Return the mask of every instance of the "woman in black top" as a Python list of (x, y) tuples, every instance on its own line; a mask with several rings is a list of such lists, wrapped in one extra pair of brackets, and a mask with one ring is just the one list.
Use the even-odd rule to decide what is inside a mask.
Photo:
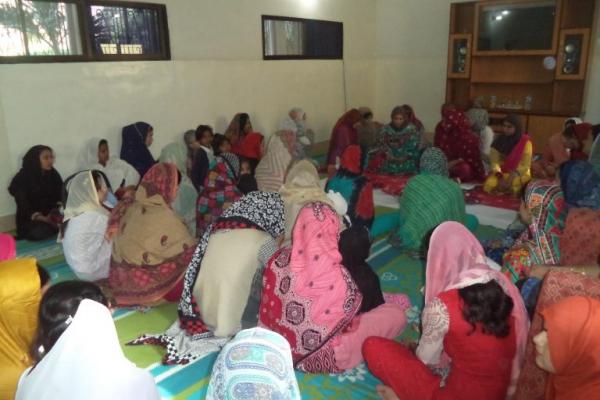
[(22, 167), (12, 180), (8, 189), (10, 194), (15, 198), (17, 207), (16, 218), (17, 234), (20, 239), (37, 240), (43, 240), (55, 235), (58, 231), (58, 225), (61, 219), (59, 210), (63, 183), (61, 176), (54, 168), (54, 154), (50, 147), (42, 145), (36, 145), (30, 149), (23, 158)]

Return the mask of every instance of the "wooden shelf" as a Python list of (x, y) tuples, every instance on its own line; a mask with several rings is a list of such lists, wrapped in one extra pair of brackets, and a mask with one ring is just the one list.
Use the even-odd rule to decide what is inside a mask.
[(563, 0), (562, 7), (561, 29), (591, 28), (593, 25), (593, 18), (595, 6), (595, 0)]
[(475, 5), (475, 2), (470, 2), (466, 3), (459, 3), (452, 7), (452, 12), (451, 19), (452, 21), (450, 31), (451, 34), (472, 34), (474, 31)]
[(516, 56), (494, 57), (486, 57), (478, 56), (471, 59), (471, 81), (477, 83), (509, 83), (513, 84), (518, 83), (529, 84), (533, 83), (538, 84), (553, 83), (555, 71), (544, 69), (543, 62), (544, 57), (536, 56), (530, 56), (520, 57)]

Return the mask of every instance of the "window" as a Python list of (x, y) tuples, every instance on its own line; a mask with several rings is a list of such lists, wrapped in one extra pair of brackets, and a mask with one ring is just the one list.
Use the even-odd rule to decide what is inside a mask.
[(343, 59), (343, 23), (335, 22), (275, 16), (262, 16), (263, 48), (263, 59), (268, 60), (295, 59)]
[(60, 1), (38, 0), (0, 0), (0, 62), (40, 62), (126, 60), (159, 60), (170, 59), (166, 6), (157, 4), (84, 0), (64, 0)]

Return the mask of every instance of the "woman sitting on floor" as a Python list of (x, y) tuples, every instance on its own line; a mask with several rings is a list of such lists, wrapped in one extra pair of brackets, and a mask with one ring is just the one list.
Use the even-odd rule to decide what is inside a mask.
[(596, 172), (592, 164), (586, 161), (570, 161), (560, 166), (560, 184), (564, 194), (565, 200), (570, 207), (583, 207), (595, 210), (600, 210), (600, 173)]
[(110, 273), (108, 282), (113, 296), (119, 305), (151, 305), (163, 300), (176, 301), (181, 293), (181, 281), (194, 251), (195, 241), (180, 218), (170, 207), (177, 194), (179, 173), (175, 164), (159, 163), (152, 167), (143, 178), (135, 194), (135, 198), (127, 198), (121, 201), (112, 212), (107, 233), (109, 238), (113, 237), (113, 243)]
[(429, 245), (427, 260), (425, 294), (425, 306), (422, 316), (422, 334), (415, 354), (402, 345), (391, 340), (376, 337), (367, 339), (362, 349), (369, 370), (387, 386), (378, 386), (378, 392), (385, 399), (420, 400), (424, 399), (503, 400), (514, 393), (526, 344), (528, 328), (527, 314), (517, 288), (501, 274), (488, 267), (483, 249), (477, 239), (463, 226), (455, 222), (443, 223), (433, 231)]
[(284, 131), (280, 130), (271, 136), (267, 142), (265, 154), (259, 163), (256, 169), (255, 174), (259, 190), (269, 192), (278, 192), (284, 183), (286, 174), (293, 160), (296, 160), (300, 153), (298, 151), (295, 134), (291, 131)]
[(334, 127), (330, 138), (326, 161), (328, 173), (331, 177), (335, 172), (338, 162), (338, 161), (346, 147), (352, 144), (358, 144), (358, 133), (355, 127), (357, 123), (361, 121), (361, 115), (359, 111), (353, 108), (346, 112), (339, 118)]
[(143, 122), (137, 122), (127, 126), (122, 129), (122, 142), (120, 155), (122, 159), (134, 167), (142, 178), (146, 173), (156, 162), (152, 154), (148, 148), (153, 144), (153, 128), (150, 124)]
[(537, 179), (555, 179), (559, 166), (571, 159), (571, 151), (584, 147), (578, 138), (583, 135), (582, 132), (591, 130), (592, 125), (587, 123), (573, 125), (568, 125), (563, 132), (556, 133), (549, 138), (541, 158), (533, 162), (531, 168), (533, 177)]
[(139, 399), (154, 400), (160, 398), (152, 374), (136, 367), (123, 354), (117, 333), (106, 298), (97, 286), (90, 282), (68, 281), (53, 285), (43, 296), (39, 310), (39, 323), (36, 342), (33, 348), (36, 352), (36, 364), (24, 372), (20, 379), (16, 396), (16, 400), (78, 400), (83, 399), (98, 400), (102, 399), (121, 400)]
[(221, 351), (213, 367), (207, 390), (206, 400), (212, 400), (250, 398), (264, 398), (284, 400), (300, 400), (301, 396), (293, 367), (290, 347), (285, 338), (278, 334), (261, 328), (254, 328), (239, 332)]
[(597, 335), (600, 330), (600, 301), (587, 297), (574, 296), (566, 298), (542, 310), (541, 314), (544, 320), (544, 330), (533, 338), (536, 350), (536, 357), (535, 361), (538, 367), (549, 373), (549, 378), (546, 384), (545, 400), (587, 400), (597, 397), (600, 392), (600, 340)]
[(409, 121), (409, 114), (405, 108), (398, 106), (391, 111), (391, 120), (389, 124), (384, 126), (378, 135), (377, 144), (377, 148), (369, 156), (369, 169), (376, 173), (393, 175), (408, 174), (414, 174), (417, 170), (417, 166), (420, 155), (419, 148), (421, 140), (418, 128)]
[(62, 228), (63, 239), (62, 244), (66, 261), (79, 279), (93, 281), (108, 278), (111, 255), (111, 242), (105, 238), (110, 213), (102, 206), (107, 197), (109, 190), (102, 174), (96, 170), (80, 172), (66, 182), (67, 197)]
[(490, 165), (491, 173), (485, 181), (483, 190), (488, 193), (501, 194), (507, 193), (517, 197), (524, 187), (531, 179), (531, 173), (530, 169), (533, 151), (533, 147), (530, 138), (526, 133), (522, 132), (520, 117), (511, 113), (503, 119), (503, 132), (494, 140), (490, 154)]
[(559, 265), (561, 257), (559, 243), (563, 232), (566, 215), (565, 201), (560, 187), (550, 182), (542, 181), (534, 181), (527, 186), (519, 214), (521, 221), (529, 227), (515, 242), (512, 248), (503, 255), (503, 272), (514, 282), (529, 276), (531, 269), (534, 265)]
[(348, 209), (347, 213), (353, 226), (359, 224), (370, 230), (373, 222), (375, 211), (373, 196), (373, 187), (368, 178), (362, 175), (365, 161), (364, 154), (359, 145), (349, 145), (343, 153), (340, 162), (340, 167), (336, 175), (327, 181), (326, 191), (332, 190), (341, 194), (348, 204)]
[(287, 175), (284, 184), (279, 191), (284, 202), (285, 210), (285, 238), (284, 243), (288, 245), (291, 240), (292, 233), (298, 214), (302, 208), (308, 204), (319, 201), (334, 206), (334, 204), (326, 194), (320, 185), (320, 178), (317, 170), (313, 163), (307, 160), (301, 160), (292, 166)]
[(481, 158), (487, 173), (489, 170), (489, 159), (491, 150), (491, 146), (494, 139), (494, 132), (489, 125), (489, 114), (487, 110), (483, 108), (483, 104), (480, 100), (476, 100), (474, 103), (472, 108), (468, 110), (465, 114), (469, 121), (472, 130), (479, 138)]
[(444, 168), (446, 164), (445, 157), (441, 157), (439, 148), (431, 148), (426, 150), (421, 158), (421, 172), (409, 180), (399, 200), (400, 204), (393, 231), (389, 237), (390, 243), (395, 247), (415, 253), (421, 251), (421, 244), (426, 234), (442, 222), (449, 221), (455, 221), (468, 224), (473, 230), (477, 224), (476, 219), (467, 217), (463, 192), (457, 183), (448, 178), (448, 170)]
[(294, 149), (293, 154), (296, 159), (306, 158), (310, 156), (310, 151), (311, 147), (314, 142), (314, 132), (311, 130), (306, 128), (306, 122), (307, 116), (303, 109), (299, 107), (295, 107), (290, 110), (286, 118), (285, 117), (280, 125), (280, 131), (285, 132), (292, 133), (295, 138)]
[[(355, 366), (362, 361), (360, 349), (364, 340), (373, 335), (393, 338), (400, 334), (406, 325), (405, 308), (395, 304), (383, 304), (359, 316), (363, 296), (347, 269), (342, 265), (343, 259), (338, 248), (338, 239), (340, 223), (335, 211), (328, 205), (321, 203), (312, 203), (302, 209), (294, 227), (292, 245), (281, 249), (271, 258), (263, 276), (264, 287), (262, 292), (259, 318), (260, 326), (282, 334), (290, 344), (296, 368), (308, 373), (338, 373)], [(368, 304), (374, 305), (371, 299)]]
[(178, 187), (177, 194), (171, 206), (178, 216), (183, 220), (191, 234), (195, 236), (196, 224), (196, 204), (198, 193), (192, 181), (187, 174), (188, 158), (190, 152), (203, 152), (193, 143), (191, 144), (192, 148), (186, 146), (184, 133), (184, 141), (180, 141), (169, 144), (162, 149), (159, 159), (159, 163), (170, 163), (176, 165), (181, 177)]
[(416, 127), (417, 131), (419, 135), (420, 139), (419, 149), (422, 150), (430, 146), (431, 145), (428, 141), (425, 135), (425, 129), (423, 124), (420, 119), (417, 118), (413, 108), (409, 104), (405, 104), (401, 106), (405, 113), (407, 120)]
[(107, 177), (109, 185), (119, 198), (125, 190), (134, 190), (140, 179), (139, 173), (128, 163), (116, 157), (110, 156), (109, 148), (107, 140), (98, 138), (91, 138), (79, 156), (78, 163), (79, 170), (97, 170), (102, 172)]
[(225, 136), (230, 140), (232, 147), (232, 152), (240, 157), (247, 159), (251, 162), (252, 170), (253, 174), (263, 154), (263, 135), (259, 132), (254, 132), (248, 113), (239, 113), (235, 115), (225, 133)]
[(62, 194), (63, 181), (59, 173), (54, 168), (54, 152), (49, 146), (38, 145), (29, 149), (23, 158), (21, 169), (13, 178), (8, 188), (9, 193), (15, 198), (17, 208), (16, 213), (16, 226), (18, 238), (35, 241), (47, 239), (57, 234), (59, 224), (62, 218), (59, 211)]
[(358, 143), (364, 152), (368, 153), (376, 145), (377, 135), (383, 125), (374, 120), (373, 111), (368, 107), (363, 106), (358, 108), (361, 118), (359, 122), (355, 126), (358, 136)]
[(437, 124), (435, 134), (434, 145), (442, 150), (445, 154), (448, 160), (450, 177), (458, 179), (462, 182), (481, 182), (485, 177), (485, 171), (481, 155), (481, 147), (480, 138), (474, 134), (470, 127), (470, 123), (463, 112), (456, 110), (445, 105), (442, 108), (442, 121)]
[(232, 153), (221, 153), (215, 160), (205, 179), (203, 187), (198, 196), (196, 206), (196, 236), (201, 237), (206, 229), (215, 219), (221, 215), (223, 211), (240, 198), (242, 194), (237, 185), (240, 173), (240, 162), (238, 157)]
[[(0, 371), (0, 399), (14, 399), (18, 381), (23, 371), (33, 363), (30, 353), (37, 325), (38, 310), (41, 297), (50, 284), (48, 272), (37, 266), (35, 258), (26, 258), (14, 259), (14, 253), (11, 258), (0, 261), (0, 324)], [(7, 235), (6, 241), (0, 241), (0, 249), (14, 248), (14, 239)]]

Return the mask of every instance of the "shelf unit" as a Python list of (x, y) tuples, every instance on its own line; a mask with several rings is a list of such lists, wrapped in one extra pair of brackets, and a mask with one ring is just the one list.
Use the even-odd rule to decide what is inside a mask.
[[(522, 117), (524, 127), (534, 139), (534, 149), (537, 153), (542, 150), (549, 136), (561, 130), (565, 118), (581, 115), (587, 74), (591, 30), (594, 16), (595, 0), (556, 0), (555, 22), (551, 49), (530, 51), (477, 51), (477, 35), (479, 11), (484, 6), (490, 4), (511, 6), (517, 3), (530, 3), (536, 0), (498, 0), (451, 4), (446, 101), (466, 110), (475, 98), (481, 97), (495, 119), (501, 118), (511, 112)], [(455, 64), (460, 58), (456, 55), (457, 48), (464, 45), (468, 41), (468, 54), (463, 54), (464, 68), (460, 69)], [(546, 69), (545, 64), (555, 60), (555, 68)], [(526, 105), (528, 97), (532, 100)]]

